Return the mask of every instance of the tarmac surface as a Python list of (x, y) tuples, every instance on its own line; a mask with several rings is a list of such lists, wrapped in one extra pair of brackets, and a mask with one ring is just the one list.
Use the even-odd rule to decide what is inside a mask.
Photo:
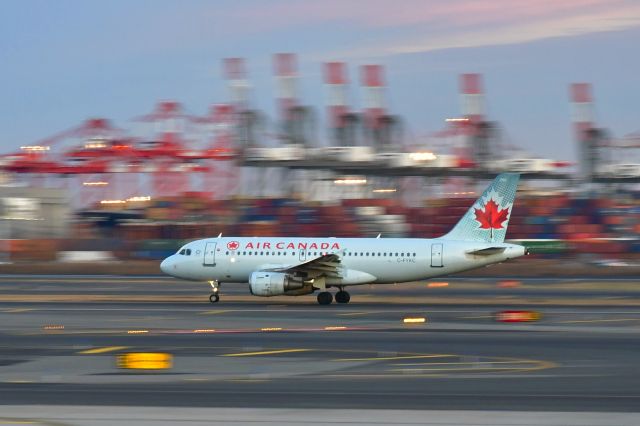
[[(604, 413), (629, 413), (620, 424), (640, 424), (640, 370), (636, 364), (640, 346), (640, 284), (632, 279), (528, 279), (523, 282), (485, 278), (351, 288), (351, 304), (316, 305), (315, 295), (266, 298), (250, 296), (246, 284), (223, 284), (219, 304), (208, 303), (208, 285), (158, 277), (38, 276), (0, 276), (0, 424), (27, 419), (32, 409), (45, 405), (53, 413), (56, 406), (149, 407), (166, 411), (166, 407), (244, 409), (323, 410), (335, 413), (351, 410), (445, 410), (455, 416), (463, 410), (502, 412), (536, 412), (593, 413), (579, 425)], [(123, 368), (123, 355), (133, 353), (162, 353), (171, 359), (164, 369)], [(538, 321), (523, 323), (496, 322), (496, 311), (531, 309), (542, 315)], [(469, 420), (434, 417), (459, 424), (487, 424), (472, 415)], [(267, 417), (257, 414), (246, 423), (268, 423)], [(342, 424), (340, 415), (335, 422), (324, 416), (325, 424)], [(562, 424), (570, 424), (569, 417), (553, 417)]]

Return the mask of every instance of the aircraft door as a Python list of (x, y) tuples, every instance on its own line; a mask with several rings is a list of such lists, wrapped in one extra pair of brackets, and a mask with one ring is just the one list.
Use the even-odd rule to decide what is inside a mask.
[(215, 260), (215, 255), (217, 242), (207, 242), (205, 247), (203, 265), (206, 266), (214, 266), (216, 265)]
[(443, 267), (443, 244), (441, 243), (433, 243), (431, 246), (431, 267)]
[(299, 259), (301, 262), (305, 262), (306, 260), (306, 249), (301, 249), (299, 255)]

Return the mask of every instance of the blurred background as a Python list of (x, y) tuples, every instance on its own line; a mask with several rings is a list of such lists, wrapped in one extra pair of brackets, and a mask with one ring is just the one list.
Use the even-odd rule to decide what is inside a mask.
[(13, 17), (1, 31), (3, 52), (11, 59), (0, 73), (5, 98), (0, 103), (3, 136), (0, 161), (0, 260), (4, 269), (39, 261), (43, 265), (97, 262), (135, 261), (139, 271), (157, 273), (157, 261), (171, 254), (187, 240), (220, 234), (241, 236), (436, 237), (448, 232), (497, 172), (522, 172), (520, 193), (511, 218), (507, 239), (525, 244), (546, 265), (583, 265), (634, 266), (640, 258), (640, 160), (635, 159), (640, 143), (637, 109), (637, 56), (632, 54), (640, 20), (640, 8), (631, 1), (599, 2), (575, 0), (561, 6), (546, 2), (482, 2), (458, 1), (447, 7), (437, 2), (407, 1), (392, 11), (385, 2), (330, 2), (322, 7), (283, 0), (275, 2), (192, 2), (178, 6), (172, 2), (88, 4), (42, 2), (34, 13), (10, 2), (7, 16)]

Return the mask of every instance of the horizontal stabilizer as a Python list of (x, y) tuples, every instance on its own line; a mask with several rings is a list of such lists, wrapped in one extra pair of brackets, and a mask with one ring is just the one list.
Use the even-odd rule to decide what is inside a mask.
[(467, 254), (471, 254), (476, 255), (485, 256), (502, 253), (506, 250), (506, 247), (491, 247), (482, 249), (475, 250), (471, 250), (466, 252)]

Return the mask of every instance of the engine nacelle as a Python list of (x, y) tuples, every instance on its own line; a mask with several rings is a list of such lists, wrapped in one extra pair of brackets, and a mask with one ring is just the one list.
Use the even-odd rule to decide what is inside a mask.
[(251, 294), (265, 297), (282, 295), (302, 289), (306, 286), (302, 281), (296, 281), (292, 279), (292, 277), (284, 273), (274, 272), (266, 272), (258, 271), (252, 273), (249, 280)]

